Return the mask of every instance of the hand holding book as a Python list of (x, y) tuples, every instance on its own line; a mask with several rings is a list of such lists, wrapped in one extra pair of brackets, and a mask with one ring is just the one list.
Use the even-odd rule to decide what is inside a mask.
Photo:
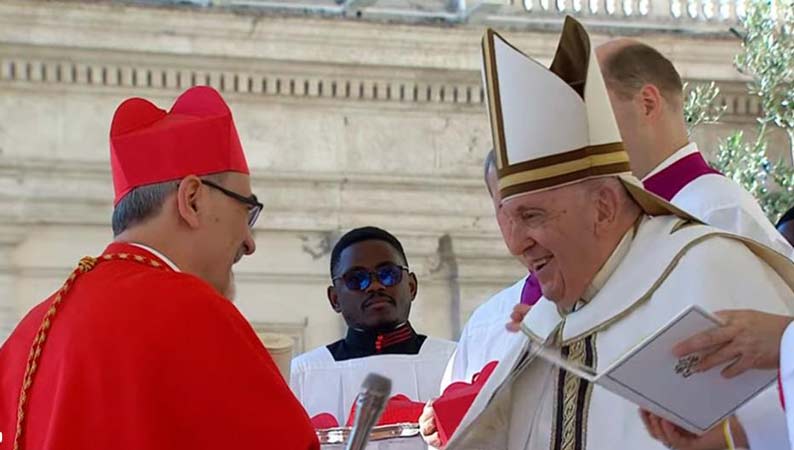
[[(721, 450), (732, 447), (726, 444), (725, 430), (721, 427), (715, 427), (707, 432), (699, 435), (687, 431), (664, 419), (644, 410), (639, 410), (640, 415), (647, 430), (651, 436), (669, 448), (679, 450)], [(731, 438), (735, 448), (749, 448), (748, 441), (741, 425), (734, 415), (730, 419)]]
[(663, 326), (638, 343), (628, 348), (626, 352), (610, 361), (602, 361), (597, 370), (574, 363), (561, 356), (560, 349), (536, 340), (527, 328), (523, 330), (530, 338), (529, 356), (542, 358), (548, 362), (616, 394), (693, 435), (702, 435), (728, 418), (739, 408), (776, 380), (776, 371), (753, 369), (731, 379), (724, 378), (718, 370), (701, 370), (703, 355), (690, 353), (680, 357), (673, 354), (673, 346), (692, 336), (718, 329), (725, 325), (722, 320), (698, 306), (689, 306)]
[(783, 333), (792, 321), (792, 317), (772, 314), (749, 310), (727, 310), (714, 313), (725, 325), (697, 334), (681, 342), (673, 348), (674, 354), (679, 357), (695, 354), (701, 354), (699, 363), (692, 369), (696, 372), (704, 372), (726, 363), (731, 363), (722, 370), (723, 377), (730, 378), (740, 375), (749, 369), (777, 369), (780, 357), (780, 344)]

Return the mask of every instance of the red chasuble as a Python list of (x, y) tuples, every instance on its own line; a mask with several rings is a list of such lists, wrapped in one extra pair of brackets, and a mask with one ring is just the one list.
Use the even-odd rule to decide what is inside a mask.
[[(27, 397), (20, 448), (24, 450), (44, 449), (63, 450), (252, 449), (306, 450), (320, 448), (308, 416), (296, 400), (252, 328), (233, 305), (196, 276), (175, 272), (149, 252), (127, 244), (111, 244), (106, 251), (107, 259), (101, 257), (93, 269), (78, 276), (57, 306), (57, 313), (52, 317)], [(55, 295), (31, 310), (0, 349), (0, 450), (12, 449), (17, 424), (20, 393), (33, 340)]]

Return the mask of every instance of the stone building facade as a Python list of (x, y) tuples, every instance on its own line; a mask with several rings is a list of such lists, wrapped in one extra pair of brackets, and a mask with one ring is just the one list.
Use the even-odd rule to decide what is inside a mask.
[[(99, 254), (109, 240), (112, 192), (108, 160), (108, 128), (114, 109), (123, 98), (142, 95), (167, 108), (181, 90), (195, 84), (210, 84), (221, 90), (231, 105), (251, 165), (254, 190), (266, 206), (255, 233), (259, 250), (237, 266), (237, 305), (257, 329), (287, 333), (295, 339), (297, 352), (340, 338), (345, 326), (326, 301), (329, 251), (339, 234), (355, 226), (378, 225), (395, 233), (404, 243), (411, 266), (419, 278), (419, 295), (413, 306), (412, 321), (420, 332), (448, 338), (456, 337), (470, 312), (491, 294), (522, 276), (523, 269), (506, 254), (482, 180), (482, 160), (491, 143), (479, 74), (479, 39), (486, 24), (502, 31), (530, 53), (549, 59), (553, 53), (566, 1), (500, 1), (462, 2), (427, 0), (265, 2), (222, 0), (209, 7), (105, 2), (0, 0), (0, 339), (4, 338), (26, 311), (59, 286), (81, 256)], [(595, 0), (568, 4), (593, 29), (597, 43), (616, 35), (634, 35), (669, 55), (687, 80), (718, 80), (728, 111), (725, 124), (700, 129), (696, 136), (706, 150), (713, 148), (719, 137), (734, 127), (751, 127), (759, 104), (745, 93), (744, 81), (731, 65), (740, 43), (727, 31), (739, 2), (693, 2)]]

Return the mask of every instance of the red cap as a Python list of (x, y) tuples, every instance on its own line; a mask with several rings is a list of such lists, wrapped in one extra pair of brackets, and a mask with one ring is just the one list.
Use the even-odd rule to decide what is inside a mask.
[(178, 98), (169, 112), (160, 109), (147, 100), (140, 98), (127, 99), (117, 108), (112, 121), (110, 134), (111, 163), (115, 193), (114, 206), (132, 189), (142, 186), (179, 179), (191, 174), (199, 176), (228, 171), (248, 174), (249, 170), (231, 113), (226, 103), (215, 89), (205, 86), (197, 86), (187, 90)]

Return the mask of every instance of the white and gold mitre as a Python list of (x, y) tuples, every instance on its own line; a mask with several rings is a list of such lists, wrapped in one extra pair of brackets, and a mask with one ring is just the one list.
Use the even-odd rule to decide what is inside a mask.
[(587, 32), (579, 22), (567, 15), (552, 65), (548, 68), (520, 51), (491, 29), (487, 30), (483, 38), (483, 72), (497, 165), (500, 192), (504, 201), (512, 197), (559, 187), (589, 179), (608, 176), (618, 177), (645, 211), (651, 214), (673, 214), (689, 218), (685, 214), (660, 198), (644, 190), (640, 182), (631, 175), (628, 155), (623, 146), (606, 87)]
[(576, 20), (566, 17), (562, 35), (550, 69), (521, 52), (492, 30), (487, 30), (483, 39), (484, 74), (494, 143), (496, 150), (500, 192), (506, 197), (553, 188), (594, 177), (630, 173), (629, 158), (624, 149), (603, 79), (586, 31)]

